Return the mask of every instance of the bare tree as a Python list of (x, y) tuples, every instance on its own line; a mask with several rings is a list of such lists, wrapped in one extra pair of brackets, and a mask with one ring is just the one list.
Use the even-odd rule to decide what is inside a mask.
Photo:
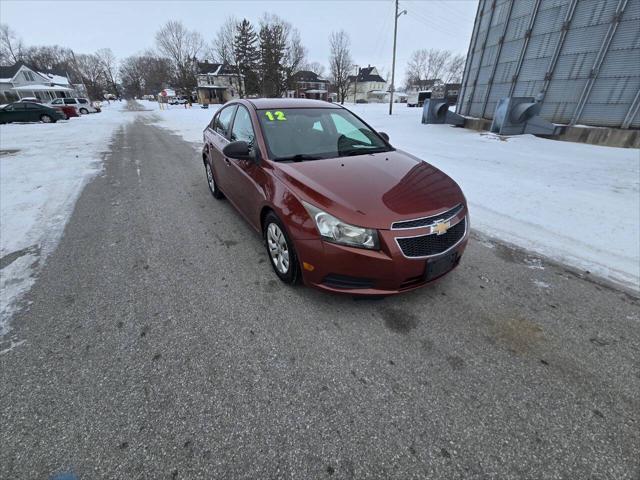
[(6, 64), (15, 63), (22, 60), (25, 48), (22, 40), (18, 38), (14, 31), (11, 30), (7, 24), (0, 24), (0, 64)]
[(350, 45), (350, 40), (348, 34), (343, 30), (330, 33), (330, 49), (329, 66), (331, 78), (339, 97), (339, 101), (343, 104), (348, 91), (348, 80), (349, 74), (352, 68), (352, 60), (349, 49)]
[(215, 38), (211, 44), (210, 51), (213, 60), (217, 62), (230, 65), (234, 65), (237, 63), (235, 54), (234, 41), (239, 21), (234, 17), (230, 17), (229, 16), (217, 32)]
[(204, 42), (201, 35), (194, 31), (189, 31), (180, 21), (168, 21), (156, 35), (156, 43), (159, 51), (169, 59), (173, 65), (176, 86), (181, 89), (184, 93), (189, 94), (196, 84), (196, 78), (195, 76), (197, 71), (196, 58), (203, 48)]
[(445, 68), (444, 81), (446, 83), (459, 83), (462, 81), (462, 77), (464, 70), (466, 59), (465, 55), (458, 54), (451, 57), (448, 62)]
[(117, 63), (114, 53), (108, 48), (103, 48), (96, 51), (96, 56), (99, 62), (103, 72), (103, 76), (115, 94), (118, 95), (118, 89), (116, 80), (117, 70)]
[(452, 56), (451, 51), (434, 49), (420, 49), (413, 52), (407, 66), (406, 72), (408, 85), (420, 80), (438, 80), (442, 81), (442, 78), (446, 72), (446, 67)]
[(318, 62), (311, 62), (306, 64), (300, 67), (303, 68), (301, 69), (310, 71), (314, 73), (320, 77), (323, 77), (325, 73), (325, 66)]
[(306, 55), (306, 50), (302, 43), (300, 35), (297, 29), (290, 27), (286, 44), (282, 67), (284, 76), (282, 86), (286, 88), (281, 89), (284, 90), (293, 88), (292, 81), (293, 76), (301, 67), (305, 61)]
[(92, 98), (102, 98), (104, 94), (109, 87), (104, 76), (104, 72), (100, 61), (96, 55), (92, 54), (80, 54), (74, 56), (74, 63), (75, 69), (86, 87), (89, 95)]
[(33, 68), (38, 71), (42, 71), (55, 69), (64, 71), (68, 70), (73, 62), (73, 51), (70, 49), (55, 45), (51, 46), (42, 46), (38, 47), (34, 46), (30, 47), (24, 49), (23, 61)]

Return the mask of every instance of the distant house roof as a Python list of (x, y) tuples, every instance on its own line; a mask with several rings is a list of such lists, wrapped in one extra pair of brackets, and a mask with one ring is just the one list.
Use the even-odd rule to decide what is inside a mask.
[[(357, 77), (357, 82), (377, 82), (386, 83), (386, 80), (384, 79), (378, 74), (375, 66), (371, 66), (364, 68), (360, 68)], [(357, 76), (349, 76), (349, 82), (353, 82)]]
[(198, 62), (198, 74), (205, 75), (237, 75), (237, 71), (235, 70), (235, 66), (227, 64), (217, 63), (211, 63), (206, 61), (204, 62)]
[(44, 77), (48, 79), (53, 83), (59, 85), (71, 85), (66, 73), (60, 70), (42, 70), (37, 72)]
[(9, 66), (0, 66), (0, 78), (6, 81), (10, 81), (16, 74), (25, 63), (18, 62), (13, 65)]
[(45, 80), (57, 85), (70, 85), (70, 82), (65, 72), (57, 70), (44, 70), (40, 71), (22, 62), (18, 62), (10, 66), (0, 66), (0, 79), (3, 81), (8, 82), (12, 80), (22, 67), (24, 67), (41, 76), (44, 82)]
[(319, 75), (314, 72), (307, 70), (300, 70), (293, 75), (293, 80), (299, 82), (312, 82), (325, 83), (329, 83), (328, 80), (323, 79)]

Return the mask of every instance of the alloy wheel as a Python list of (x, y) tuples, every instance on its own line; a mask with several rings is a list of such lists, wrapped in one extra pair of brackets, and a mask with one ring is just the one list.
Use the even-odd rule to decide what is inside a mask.
[(209, 164), (207, 162), (206, 167), (206, 169), (207, 179), (209, 187), (212, 192), (215, 192), (216, 187), (215, 182), (213, 175), (213, 173)]
[(289, 269), (289, 248), (285, 237), (282, 231), (278, 225), (274, 223), (269, 223), (267, 230), (267, 240), (269, 253), (272, 261), (277, 270), (282, 274), (286, 274)]

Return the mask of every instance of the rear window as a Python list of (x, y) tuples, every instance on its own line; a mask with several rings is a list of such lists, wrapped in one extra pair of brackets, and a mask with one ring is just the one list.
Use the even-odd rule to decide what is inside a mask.
[(78, 102), (81, 104), (86, 104), (88, 103), (87, 99), (78, 99)]

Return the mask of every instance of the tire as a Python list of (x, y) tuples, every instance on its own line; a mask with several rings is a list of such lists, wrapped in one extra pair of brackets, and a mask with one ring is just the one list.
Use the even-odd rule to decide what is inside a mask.
[(206, 173), (208, 187), (211, 193), (214, 198), (219, 200), (224, 198), (224, 194), (220, 190), (215, 179), (215, 175), (210, 165), (209, 161), (205, 160), (205, 175)]
[(89, 112), (86, 108), (82, 108), (79, 110), (80, 114), (88, 114)]
[(40, 120), (44, 123), (55, 123), (55, 121), (50, 115), (44, 114), (40, 116)]
[(265, 218), (264, 223), (263, 237), (269, 261), (274, 271), (281, 281), (290, 285), (294, 285), (298, 283), (301, 275), (300, 267), (294, 245), (289, 236), (281, 221), (273, 212), (269, 212)]

